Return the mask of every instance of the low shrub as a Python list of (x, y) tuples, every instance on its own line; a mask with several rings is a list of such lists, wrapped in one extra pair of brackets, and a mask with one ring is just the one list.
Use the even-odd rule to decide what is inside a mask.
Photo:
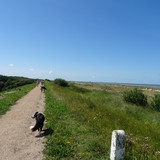
[(123, 97), (124, 101), (126, 101), (126, 102), (134, 104), (143, 106), (147, 106), (147, 96), (140, 90), (136, 88), (134, 90), (126, 91), (124, 92)]
[(155, 94), (153, 98), (152, 97), (151, 105), (152, 109), (158, 111), (160, 111), (160, 94)]

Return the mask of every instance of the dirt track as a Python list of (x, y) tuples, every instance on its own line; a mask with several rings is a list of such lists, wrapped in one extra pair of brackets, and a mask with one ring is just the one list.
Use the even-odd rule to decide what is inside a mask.
[(35, 124), (35, 120), (31, 118), (32, 114), (37, 111), (39, 112), (43, 112), (44, 108), (44, 93), (41, 93), (40, 89), (39, 87), (35, 87), (34, 89), (21, 99), (18, 101), (16, 105), (12, 106), (11, 110), (6, 113), (5, 115), (0, 118), (0, 160), (41, 160), (43, 159), (44, 137), (37, 137), (35, 136), (39, 134), (37, 131), (32, 133), (29, 128), (30, 126)]

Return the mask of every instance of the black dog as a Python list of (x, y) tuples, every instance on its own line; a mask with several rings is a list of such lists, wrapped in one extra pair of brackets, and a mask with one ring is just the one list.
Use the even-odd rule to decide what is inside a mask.
[(30, 128), (33, 132), (37, 130), (38, 130), (40, 134), (44, 125), (45, 117), (42, 113), (40, 113), (37, 112), (31, 117), (36, 119), (36, 123), (35, 126)]
[(45, 92), (45, 91), (47, 88), (43, 86), (41, 86), (41, 92)]

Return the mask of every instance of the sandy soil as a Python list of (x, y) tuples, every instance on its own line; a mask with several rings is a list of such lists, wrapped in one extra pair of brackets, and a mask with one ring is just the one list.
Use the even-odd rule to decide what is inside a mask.
[(43, 153), (45, 137), (44, 136), (40, 137), (36, 137), (37, 134), (38, 136), (38, 131), (32, 132), (29, 128), (30, 126), (35, 124), (35, 120), (31, 118), (32, 114), (36, 112), (37, 111), (43, 113), (44, 107), (44, 101), (45, 97), (43, 92), (41, 94), (40, 87), (36, 87), (16, 103), (16, 105), (12, 106), (11, 110), (6, 113), (5, 115), (1, 116), (0, 121), (0, 160), (42, 160), (43, 158)]

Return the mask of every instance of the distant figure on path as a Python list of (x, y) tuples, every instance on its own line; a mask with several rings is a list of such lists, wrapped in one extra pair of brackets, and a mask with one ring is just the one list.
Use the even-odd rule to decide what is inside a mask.
[(42, 80), (40, 88), (41, 90), (41, 92), (45, 92), (46, 88), (44, 85), (44, 82)]
[(45, 92), (46, 88), (45, 86), (41, 86), (41, 92)]
[(36, 82), (36, 86), (38, 87), (40, 83), (40, 81), (38, 79)]

